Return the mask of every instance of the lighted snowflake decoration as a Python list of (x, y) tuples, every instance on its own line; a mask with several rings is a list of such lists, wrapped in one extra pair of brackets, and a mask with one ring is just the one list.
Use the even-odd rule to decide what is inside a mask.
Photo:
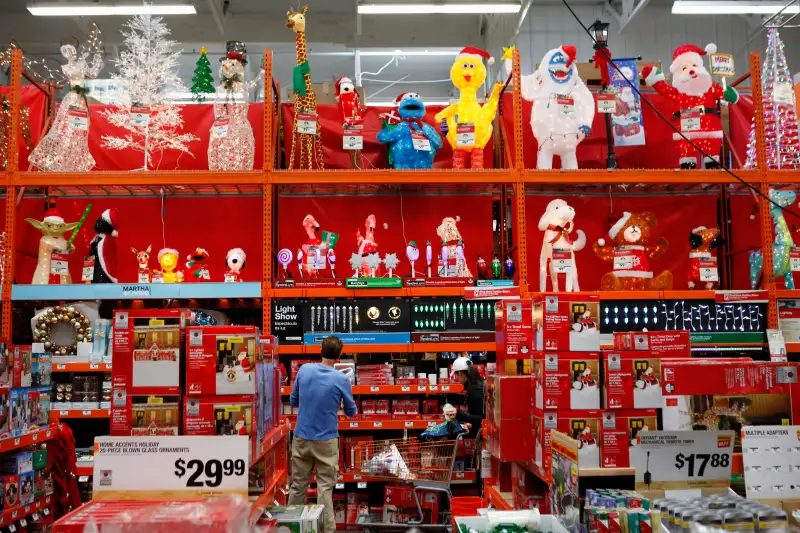
[(379, 253), (371, 253), (366, 257), (365, 261), (370, 270), (374, 270), (378, 268), (382, 262)]
[(389, 271), (391, 276), (391, 272), (396, 269), (399, 263), (399, 259), (395, 253), (390, 253), (385, 255), (383, 262), (386, 267)]
[(361, 254), (356, 253), (352, 253), (349, 262), (355, 273), (356, 278), (362, 266), (363, 260)]

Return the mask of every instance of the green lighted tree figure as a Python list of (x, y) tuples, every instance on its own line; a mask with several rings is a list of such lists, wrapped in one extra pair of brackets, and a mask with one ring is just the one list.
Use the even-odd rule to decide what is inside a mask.
[(213, 85), (214, 81), (213, 79), (209, 61), (207, 57), (207, 49), (203, 46), (200, 50), (200, 58), (198, 59), (192, 80), (193, 84), (190, 91), (194, 94), (193, 99), (199, 102), (205, 101), (207, 94), (215, 93), (215, 89)]

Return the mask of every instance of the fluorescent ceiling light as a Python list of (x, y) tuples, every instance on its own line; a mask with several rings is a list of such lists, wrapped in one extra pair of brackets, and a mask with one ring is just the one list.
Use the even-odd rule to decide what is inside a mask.
[(420, 3), (370, 4), (358, 4), (358, 14), (478, 14), (501, 13), (518, 13), (521, 9), (521, 3), (480, 3)]
[(103, 5), (94, 4), (88, 5), (72, 5), (58, 4), (54, 5), (33, 4), (26, 7), (33, 16), (117, 16), (150, 14), (155, 15), (187, 15), (196, 14), (195, 6), (191, 5), (178, 4), (168, 5)]
[(444, 50), (402, 50), (398, 49), (391, 51), (361, 51), (359, 52), (361, 56), (376, 56), (383, 57), (406, 56), (445, 56), (454, 57), (460, 53), (460, 49)]
[(769, 15), (779, 13), (792, 14), (796, 14), (800, 13), (800, 5), (795, 4), (787, 5), (790, 4), (790, 0), (778, 2), (770, 1), (746, 1), (742, 0), (728, 1), (712, 1), (677, 0), (673, 3), (672, 14), (732, 14), (730, 15), (754, 14)]

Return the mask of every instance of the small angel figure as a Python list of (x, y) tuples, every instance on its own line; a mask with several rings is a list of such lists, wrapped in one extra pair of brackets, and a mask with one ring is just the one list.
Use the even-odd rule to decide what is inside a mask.
[[(253, 131), (248, 119), (248, 91), (249, 85), (244, 82), (244, 67), (247, 63), (245, 55), (247, 51), (244, 43), (237, 41), (228, 41), (226, 45), (226, 56), (222, 59), (219, 73), (221, 90), (217, 92), (217, 102), (214, 106), (215, 120), (212, 126), (208, 151), (209, 170), (252, 170), (254, 163), (255, 141)], [(224, 102), (219, 101), (224, 95)]]
[[(95, 160), (89, 151), (88, 140), (90, 117), (85, 80), (97, 78), (104, 65), (102, 41), (98, 27), (94, 24), (86, 42), (82, 44), (78, 50), (71, 44), (61, 45), (61, 52), (68, 62), (61, 66), (63, 81), (69, 88), (69, 92), (62, 101), (52, 127), (29, 156), (28, 161), (33, 167), (42, 171), (55, 172), (83, 172), (91, 170), (95, 165)], [(87, 61), (90, 55), (92, 60)]]

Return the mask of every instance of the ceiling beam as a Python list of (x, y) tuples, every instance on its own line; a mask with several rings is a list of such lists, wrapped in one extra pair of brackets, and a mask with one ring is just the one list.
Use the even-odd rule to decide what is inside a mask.
[(223, 0), (207, 0), (213, 19), (221, 37), (223, 37), (226, 35), (225, 26), (225, 13), (221, 4)]

